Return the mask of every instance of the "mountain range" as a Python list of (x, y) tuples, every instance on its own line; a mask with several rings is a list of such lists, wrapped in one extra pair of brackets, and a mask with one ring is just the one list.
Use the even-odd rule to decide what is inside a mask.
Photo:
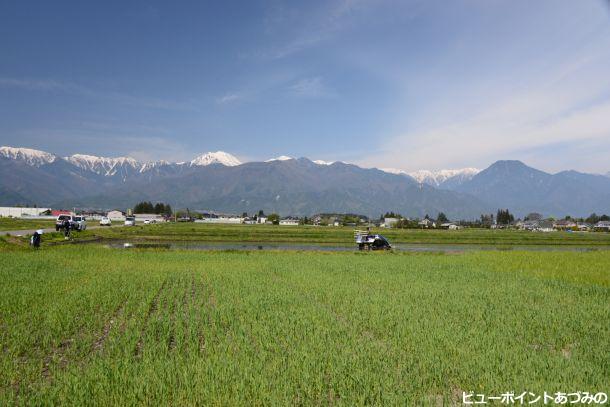
[(226, 212), (254, 212), (260, 209), (285, 215), (309, 215), (320, 212), (347, 212), (375, 216), (388, 211), (399, 212), (406, 216), (435, 215), (441, 211), (454, 219), (468, 219), (506, 207), (520, 217), (532, 211), (551, 216), (584, 216), (593, 212), (610, 214), (610, 177), (571, 171), (550, 174), (530, 167), (519, 161), (499, 161), (484, 170), (474, 169), (408, 172), (392, 169), (362, 168), (352, 164), (282, 156), (262, 162), (242, 163), (232, 155), (221, 151), (201, 155), (190, 161), (174, 163), (166, 161), (141, 162), (129, 157), (107, 158), (81, 154), (64, 157), (42, 151), (24, 148), (0, 147), (0, 205), (32, 205), (58, 207), (80, 207), (105, 209), (130, 207), (142, 200), (167, 202), (178, 208), (185, 207)]

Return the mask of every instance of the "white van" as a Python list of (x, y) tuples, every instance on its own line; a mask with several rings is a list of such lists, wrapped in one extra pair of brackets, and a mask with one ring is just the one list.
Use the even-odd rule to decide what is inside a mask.
[(127, 216), (125, 219), (124, 225), (127, 226), (135, 226), (135, 223), (136, 221), (134, 216)]
[(75, 229), (79, 231), (83, 231), (86, 230), (87, 226), (86, 218), (83, 216), (76, 216), (74, 217)]

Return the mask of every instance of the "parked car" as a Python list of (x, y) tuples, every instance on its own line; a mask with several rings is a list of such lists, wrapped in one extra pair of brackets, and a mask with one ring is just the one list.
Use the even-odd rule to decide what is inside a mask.
[(127, 226), (135, 226), (135, 223), (136, 221), (134, 216), (127, 216), (125, 219), (124, 225)]
[(86, 218), (83, 216), (75, 216), (74, 219), (74, 226), (75, 230), (80, 231), (82, 231), (86, 230), (87, 226)]
[(100, 220), (100, 226), (111, 226), (111, 222), (112, 223), (110, 218), (103, 216)]
[(56, 231), (58, 231), (61, 229), (63, 229), (63, 225), (66, 219), (69, 220), (72, 229), (76, 228), (75, 227), (75, 223), (74, 216), (66, 214), (62, 214), (57, 216), (55, 227)]
[(146, 224), (150, 224), (151, 222), (151, 220), (149, 219), (145, 219), (143, 223)]

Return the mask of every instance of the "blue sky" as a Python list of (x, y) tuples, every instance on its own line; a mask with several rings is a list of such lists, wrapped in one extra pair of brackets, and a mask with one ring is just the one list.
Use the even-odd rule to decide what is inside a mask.
[(187, 160), (201, 152), (225, 150), (244, 160), (262, 160), (282, 154), (409, 170), (486, 166), (499, 159), (521, 159), (531, 165), (550, 171), (569, 169), (604, 173), (610, 170), (610, 22), (609, 4), (603, 0), (500, 1), (494, 0), (429, 1), (332, 0), (299, 2), (265, 1), (225, 2), (81, 2), (3, 2), (0, 6), (0, 144), (36, 148), (67, 156), (76, 152), (107, 156), (130, 155), (140, 159)]

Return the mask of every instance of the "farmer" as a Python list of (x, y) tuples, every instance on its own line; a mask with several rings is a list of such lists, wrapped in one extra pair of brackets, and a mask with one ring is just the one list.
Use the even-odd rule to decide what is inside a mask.
[(64, 235), (66, 240), (70, 238), (70, 232), (71, 226), (72, 226), (69, 218), (65, 218), (67, 219), (64, 219), (62, 226), (64, 230)]
[(40, 247), (42, 231), (40, 230), (36, 230), (38, 231), (35, 231), (31, 238), (30, 245), (36, 249), (37, 249)]

